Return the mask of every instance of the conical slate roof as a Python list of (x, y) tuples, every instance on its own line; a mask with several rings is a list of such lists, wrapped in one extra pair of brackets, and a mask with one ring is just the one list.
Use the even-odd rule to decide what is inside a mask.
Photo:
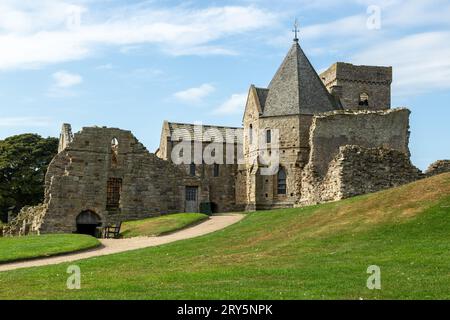
[(269, 89), (265, 103), (263, 116), (273, 116), (303, 114), (315, 114), (340, 109), (333, 97), (329, 93), (298, 43), (298, 41), (294, 41), (294, 43), (269, 85)]

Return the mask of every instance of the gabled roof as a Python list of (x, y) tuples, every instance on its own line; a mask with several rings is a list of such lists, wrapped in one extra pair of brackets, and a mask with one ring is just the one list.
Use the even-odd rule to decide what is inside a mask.
[(267, 97), (269, 90), (265, 88), (261, 88), (255, 87), (255, 88), (259, 102), (261, 107), (261, 111), (264, 112), (264, 109)]
[(264, 111), (262, 116), (273, 116), (303, 114), (315, 114), (340, 109), (340, 107), (329, 93), (301, 48), (297, 41), (295, 41), (288, 53), (269, 85), (265, 103), (261, 105)]
[[(221, 136), (225, 141), (222, 142), (233, 141), (235, 143), (242, 143), (243, 133), (243, 128), (233, 127), (218, 126), (206, 125), (202, 125), (203, 133), (197, 132), (200, 130), (194, 130), (195, 126), (199, 127), (200, 125), (193, 124), (181, 123), (168, 122), (169, 132), (171, 138), (175, 131), (177, 138), (182, 139), (186, 141), (193, 139), (193, 141), (210, 142), (211, 140), (204, 134), (208, 129), (210, 134), (214, 134), (216, 132), (220, 133)], [(214, 131), (210, 130), (213, 129)], [(238, 135), (239, 137), (235, 136)], [(236, 133), (236, 135), (233, 134)]]

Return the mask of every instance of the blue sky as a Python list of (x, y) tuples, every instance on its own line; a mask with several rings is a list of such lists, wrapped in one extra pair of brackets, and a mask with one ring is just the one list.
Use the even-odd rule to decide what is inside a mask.
[[(300, 42), (318, 73), (337, 61), (359, 64), (389, 65), (394, 66), (393, 107), (405, 106), (412, 110), (410, 147), (414, 164), (423, 169), (436, 159), (450, 159), (450, 4), (449, 0), (413, 1), (388, 0), (382, 1), (348, 0), (333, 1), (291, 0), (194, 1), (34, 0), (0, 0), (0, 138), (27, 132), (39, 133), (44, 136), (58, 136), (62, 122), (71, 123), (74, 130), (93, 125), (118, 127), (131, 130), (152, 152), (158, 147), (162, 120), (239, 126), (249, 84), (266, 87), (292, 43), (292, 24), (296, 17), (300, 23)], [(380, 26), (374, 28), (367, 25), (380, 12)]]

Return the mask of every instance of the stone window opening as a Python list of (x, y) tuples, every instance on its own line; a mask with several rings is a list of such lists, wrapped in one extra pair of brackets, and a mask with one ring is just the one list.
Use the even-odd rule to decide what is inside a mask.
[(111, 165), (113, 166), (117, 166), (118, 164), (118, 158), (119, 144), (117, 138), (113, 138), (111, 142), (111, 155), (112, 153), (111, 160)]
[(120, 205), (120, 199), (122, 188), (122, 179), (118, 178), (110, 178), (108, 179), (107, 188), (107, 203), (106, 205), (107, 209), (118, 209)]
[(359, 101), (359, 105), (362, 106), (369, 106), (369, 95), (366, 93), (361, 93), (360, 96)]
[(220, 169), (219, 164), (215, 163), (213, 167), (213, 176), (215, 177), (219, 177), (220, 173)]
[(271, 143), (272, 139), (271, 131), (272, 130), (268, 129), (266, 131), (266, 143)]
[(250, 124), (249, 129), (249, 143), (252, 144), (253, 142), (253, 126), (254, 125)]
[(277, 176), (277, 191), (278, 195), (286, 195), (287, 190), (286, 185), (286, 172), (284, 168), (280, 167)]
[(191, 176), (195, 176), (196, 174), (196, 167), (195, 163), (191, 163), (189, 168), (189, 172)]

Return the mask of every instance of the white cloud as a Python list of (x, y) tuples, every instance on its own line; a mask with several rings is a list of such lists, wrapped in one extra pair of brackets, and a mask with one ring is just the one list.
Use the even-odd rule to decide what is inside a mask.
[(46, 95), (52, 98), (62, 98), (73, 97), (78, 94), (72, 88), (82, 83), (83, 79), (81, 75), (72, 73), (62, 70), (52, 74), (52, 79), (53, 77), (54, 83), (50, 87)]
[(59, 71), (55, 73), (52, 76), (55, 81), (55, 86), (61, 88), (67, 88), (72, 87), (81, 83), (82, 83), (83, 79), (80, 75), (67, 72), (68, 71)]
[(110, 70), (114, 68), (115, 67), (111, 64), (102, 64), (104, 65), (99, 65), (94, 69), (99, 70)]
[(269, 26), (277, 19), (274, 14), (252, 6), (233, 6), (211, 7), (204, 9), (191, 9), (186, 6), (173, 7), (169, 9), (154, 8), (143, 5), (130, 5), (126, 7), (113, 9), (102, 17), (95, 13), (90, 13), (89, 19), (84, 19), (83, 12), (87, 12), (88, 8), (50, 0), (27, 2), (27, 5), (19, 4), (15, 1), (6, 0), (0, 7), (0, 12), (6, 17), (18, 17), (0, 20), (0, 42), (2, 46), (0, 53), (0, 69), (38, 67), (42, 65), (80, 59), (92, 54), (98, 46), (110, 45), (125, 48), (150, 43), (159, 46), (164, 52), (174, 55), (236, 54), (232, 49), (210, 44), (216, 40)]
[[(442, 0), (432, 0), (428, 1), (416, 0), (407, 1), (395, 0), (382, 0), (376, 3), (381, 9), (381, 30), (369, 30), (366, 25), (369, 16), (365, 9), (374, 2), (370, 0), (346, 0), (360, 6), (361, 13), (320, 24), (309, 25), (302, 28), (300, 38), (305, 39), (309, 45), (327, 49), (321, 52), (312, 50), (310, 52), (318, 54), (327, 54), (331, 52), (341, 60), (356, 64), (393, 66), (393, 95), (419, 94), (437, 89), (450, 89), (450, 44), (448, 40), (450, 36), (450, 2)], [(428, 32), (423, 30), (435, 30)]]
[(361, 64), (386, 65), (393, 65), (394, 80), (393, 83), (394, 89), (394, 93), (402, 95), (407, 94), (415, 94), (422, 93), (436, 89), (446, 89), (450, 88), (450, 44), (447, 39), (450, 39), (450, 31), (448, 32), (430, 32), (406, 36), (400, 39), (382, 42), (368, 47), (353, 57), (352, 61)]
[(202, 84), (201, 86), (192, 88), (186, 90), (180, 91), (174, 94), (174, 97), (181, 101), (193, 104), (197, 104), (202, 102), (202, 100), (213, 92), (215, 91), (215, 87), (213, 85), (209, 84)]
[(45, 127), (50, 126), (52, 125), (52, 121), (50, 118), (44, 117), (0, 117), (0, 127), (9, 127), (13, 128), (22, 127)]
[(317, 24), (304, 27), (301, 31), (301, 39), (316, 39), (329, 37), (331, 35), (335, 37), (344, 36), (356, 36), (354, 35), (362, 36), (367, 34), (368, 30), (366, 26), (367, 17), (364, 15), (354, 15), (326, 23), (322, 24)]
[(243, 114), (247, 98), (248, 93), (241, 93), (239, 94), (232, 94), (230, 98), (217, 108), (213, 113), (217, 115)]

